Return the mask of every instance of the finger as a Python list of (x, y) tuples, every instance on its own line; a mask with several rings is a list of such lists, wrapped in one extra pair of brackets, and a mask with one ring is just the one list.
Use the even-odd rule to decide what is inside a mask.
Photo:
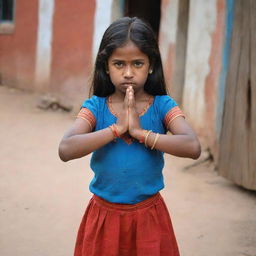
[(128, 108), (129, 104), (129, 91), (127, 87), (126, 92), (124, 100), (124, 106)]
[(124, 99), (124, 103), (127, 104), (128, 104), (129, 100), (129, 94), (127, 89), (126, 94)]
[(134, 103), (134, 96), (132, 92), (130, 90), (128, 96), (129, 103), (129, 107), (133, 107)]
[(135, 108), (136, 104), (135, 99), (134, 91), (132, 88), (129, 94), (129, 98), (130, 104), (131, 107)]

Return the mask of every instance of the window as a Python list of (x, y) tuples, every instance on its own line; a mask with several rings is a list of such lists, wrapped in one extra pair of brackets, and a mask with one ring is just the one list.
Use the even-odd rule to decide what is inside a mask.
[(14, 0), (0, 0), (0, 33), (4, 34), (8, 34), (13, 32), (14, 30)]

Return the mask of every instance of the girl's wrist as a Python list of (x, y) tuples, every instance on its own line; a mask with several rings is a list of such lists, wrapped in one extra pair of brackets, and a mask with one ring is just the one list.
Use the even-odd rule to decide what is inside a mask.
[(158, 133), (153, 133), (152, 130), (145, 130), (141, 129), (140, 131), (137, 131), (137, 136), (139, 137), (136, 137), (137, 139), (140, 143), (144, 143), (145, 147), (149, 147), (151, 150), (155, 149), (156, 144), (160, 136), (160, 134)]
[(144, 143), (145, 138), (146, 130), (139, 128), (141, 129), (136, 129), (132, 131), (130, 131), (130, 135), (134, 138), (141, 142), (142, 143)]
[(115, 124), (115, 126), (117, 130), (119, 135), (120, 135), (124, 134), (127, 130), (122, 126), (118, 125), (120, 124)]

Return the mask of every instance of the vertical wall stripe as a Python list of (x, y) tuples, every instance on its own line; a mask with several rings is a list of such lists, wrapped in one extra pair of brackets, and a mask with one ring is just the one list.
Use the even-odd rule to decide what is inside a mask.
[(233, 20), (234, 4), (234, 0), (226, 0), (226, 19), (225, 24), (226, 22), (225, 40), (223, 48), (222, 59), (222, 68), (220, 76), (219, 83), (218, 101), (216, 115), (217, 113), (216, 122), (216, 126), (217, 136), (218, 140), (220, 138), (222, 123), (222, 119), (223, 115), (225, 98), (225, 94), (226, 78), (229, 64), (230, 50), (231, 42), (231, 38), (233, 26)]
[(95, 58), (97, 54), (101, 39), (106, 29), (109, 25), (111, 22), (112, 4), (112, 0), (103, 0), (105, 1), (100, 0), (96, 0), (96, 8), (94, 24), (93, 46), (93, 63), (95, 60)]
[(205, 81), (210, 72), (209, 60), (210, 58), (212, 46), (212, 35), (215, 31), (217, 19), (217, 0), (208, 1), (202, 0), (191, 0), (190, 2), (188, 35), (187, 54), (185, 73), (185, 80), (183, 94), (184, 110), (191, 119), (197, 128), (198, 129), (204, 129), (205, 125), (205, 121), (204, 119), (206, 110), (205, 107)]
[(43, 86), (47, 91), (47, 88), (45, 88), (49, 83), (51, 68), (51, 59), (52, 37), (52, 28), (54, 9), (54, 0), (39, 0), (39, 4), (38, 15), (39, 19), (38, 26), (38, 31), (36, 55), (36, 84), (41, 87)]

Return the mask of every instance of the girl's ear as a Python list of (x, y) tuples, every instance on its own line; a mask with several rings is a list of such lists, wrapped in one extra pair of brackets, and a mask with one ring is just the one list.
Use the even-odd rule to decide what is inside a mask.
[(151, 74), (153, 73), (154, 67), (153, 68), (154, 64), (151, 62), (150, 61), (150, 65), (148, 73)]

